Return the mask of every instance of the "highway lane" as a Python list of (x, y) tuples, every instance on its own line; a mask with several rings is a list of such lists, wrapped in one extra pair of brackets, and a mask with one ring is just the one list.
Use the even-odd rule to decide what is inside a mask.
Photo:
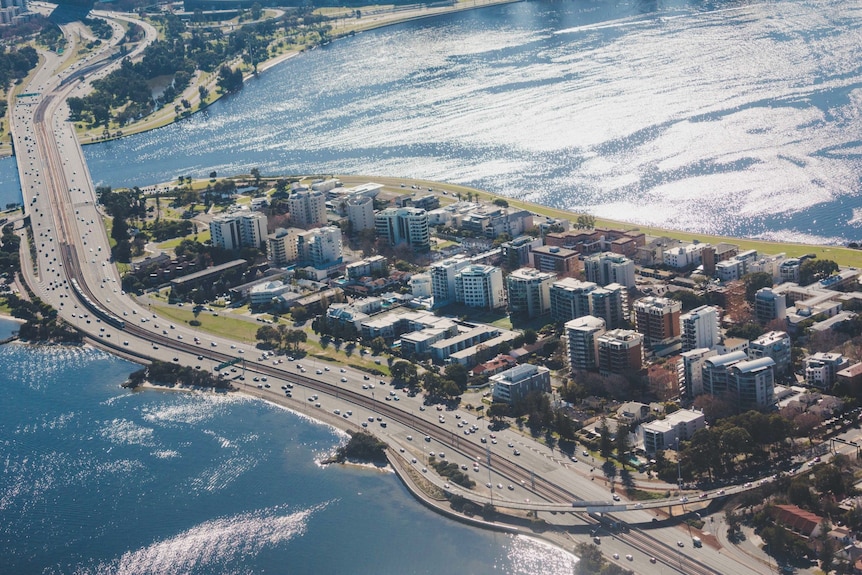
[[(38, 256), (38, 275), (30, 271), (24, 275), (40, 296), (59, 309), (62, 316), (105, 346), (143, 358), (150, 357), (204, 367), (242, 355), (252, 357), (252, 349), (243, 345), (231, 351), (229, 341), (208, 337), (195, 344), (196, 332), (155, 316), (121, 292), (117, 271), (109, 259), (107, 235), (97, 205), (92, 183), (64, 104), (67, 95), (86, 89), (85, 82), (61, 84), (61, 77), (50, 73), (63, 65), (60, 59), (50, 56), (31, 84), (41, 95), (16, 103), (14, 135), (22, 153), (18, 160), (25, 192), (25, 207), (31, 215)], [(453, 420), (455, 415), (446, 411), (446, 422), (435, 421), (437, 411), (421, 411), (417, 399), (404, 397), (387, 401), (369, 389), (361, 391), (362, 377), (352, 369), (345, 373), (346, 383), (335, 373), (318, 379), (291, 371), (292, 366), (253, 363), (246, 372), (289, 382), (326, 397), (326, 404), (349, 404), (371, 417), (384, 417), (392, 426), (375, 428), (375, 432), (404, 442), (407, 435), (415, 434), (414, 443), (421, 433), (424, 453), (445, 449), (449, 456), (480, 464), (477, 477), (486, 475), (489, 487), (479, 488), (474, 498), (487, 497), (502, 505), (540, 510), (547, 515), (564, 510), (573, 518), (571, 503), (580, 497), (603, 502), (610, 498), (606, 489), (576, 473), (561, 477), (566, 468), (548, 459), (541, 446), (522, 437), (510, 438), (524, 448), (520, 457), (506, 449), (498, 442), (490, 448), (479, 442), (477, 434), (465, 435)], [(680, 569), (688, 573), (748, 573), (724, 567), (718, 572), (695, 560), (684, 557), (667, 542), (679, 538), (679, 531), (671, 530), (660, 538), (633, 530), (626, 537), (620, 536), (617, 543), (629, 553), (654, 554), (667, 566), (675, 559)], [(74, 278), (86, 295), (116, 317), (127, 321), (123, 330), (97, 319), (70, 286)], [(576, 520), (585, 525), (596, 521), (583, 513)], [(509, 489), (496, 486), (514, 484), (512, 499), (507, 498)], [(250, 391), (266, 396), (256, 385)], [(475, 422), (476, 414), (461, 415)], [(513, 497), (529, 492), (531, 497)], [(86, 64), (92, 67), (98, 58)], [(423, 441), (426, 434), (432, 442)]]

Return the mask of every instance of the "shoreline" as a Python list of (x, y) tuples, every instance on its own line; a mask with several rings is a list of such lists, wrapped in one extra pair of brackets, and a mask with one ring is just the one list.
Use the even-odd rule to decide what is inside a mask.
[[(467, 516), (448, 507), (448, 498), (438, 499), (423, 489), (412, 477), (409, 468), (405, 468), (405, 461), (400, 460), (395, 447), (387, 441), (387, 464), (383, 467), (372, 464), (349, 461), (342, 464), (360, 468), (377, 473), (393, 473), (417, 502), (442, 516), (474, 528), (505, 533), (515, 536), (529, 537), (551, 546), (579, 559), (571, 547), (576, 541), (569, 537), (564, 526), (556, 526), (546, 523), (547, 529), (540, 532), (527, 529), (515, 522), (487, 521), (478, 516)], [(223, 393), (236, 393), (246, 397), (261, 400), (281, 409), (289, 411), (295, 415), (306, 418), (320, 425), (328, 426), (342, 433), (348, 433), (344, 418), (328, 417), (328, 412), (310, 411), (296, 407), (279, 396), (271, 398), (242, 387), (235, 387)], [(215, 389), (181, 385), (172, 386), (145, 381), (136, 387), (123, 387), (131, 392), (140, 391), (187, 392), (218, 393)], [(318, 464), (327, 465), (331, 464), (319, 459)], [(296, 401), (297, 406), (305, 407), (304, 403)], [(501, 516), (507, 515), (498, 511)]]

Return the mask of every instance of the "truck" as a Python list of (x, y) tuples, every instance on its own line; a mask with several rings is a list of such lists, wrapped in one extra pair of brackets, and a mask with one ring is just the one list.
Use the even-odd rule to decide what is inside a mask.
[(702, 546), (702, 541), (699, 537), (695, 536), (692, 539), (693, 546), (697, 548), (703, 547)]

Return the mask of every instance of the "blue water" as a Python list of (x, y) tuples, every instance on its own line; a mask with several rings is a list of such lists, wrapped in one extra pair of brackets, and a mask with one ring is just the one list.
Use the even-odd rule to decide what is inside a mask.
[(146, 134), (85, 148), (94, 179), (115, 186), (170, 181), (181, 175), (231, 174), (259, 167), (263, 173), (353, 173), (410, 176), (461, 183), (520, 198), (597, 215), (699, 231), (828, 243), (862, 238), (862, 200), (859, 193), (862, 170), (862, 87), (859, 58), (860, 2), (843, 0), (612, 2), (600, 0), (525, 2), (414, 22), (365, 33), (301, 55), (247, 83), (242, 92), (181, 123)]
[(423, 574), (446, 572), (456, 565), (460, 573), (572, 573), (572, 557), (529, 540), (477, 530), (444, 519), (415, 502), (393, 474), (366, 469), (317, 464), (345, 439), (339, 432), (263, 402), (236, 396), (151, 391), (131, 392), (118, 386), (136, 366), (89, 348), (35, 347), (14, 344), (0, 347), (0, 527), (0, 572), (14, 574), (161, 574), (361, 573)]

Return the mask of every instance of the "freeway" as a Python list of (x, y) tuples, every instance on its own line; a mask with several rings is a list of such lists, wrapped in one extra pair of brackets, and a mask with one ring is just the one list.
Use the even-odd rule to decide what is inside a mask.
[[(71, 64), (55, 54), (43, 53), (44, 61), (23, 91), (31, 96), (18, 98), (12, 113), (12, 128), (24, 198), (24, 207), (31, 220), (36, 259), (30, 263), (28, 241), (22, 242), (22, 273), (29, 286), (43, 299), (58, 309), (61, 316), (104, 347), (141, 360), (160, 359), (208, 369), (239, 357), (249, 358), (258, 351), (218, 338), (201, 339), (193, 329), (161, 319), (121, 291), (119, 274), (110, 259), (108, 238), (87, 167), (65, 104), (67, 96), (85, 93), (90, 79), (101, 76), (119, 63), (110, 57), (120, 38), (120, 29), (115, 23), (113, 40), (80, 63)], [(243, 371), (298, 386), (310, 395), (322, 394), (335, 405), (350, 406), (373, 418), (376, 433), (396, 443), (411, 444), (412, 432), (423, 438), (408, 446), (412, 453), (419, 453), (415, 443), (422, 443), (423, 460), (414, 464), (425, 469), (425, 454), (445, 448), (450, 458), (456, 457), (488, 472), (487, 491), (458, 491), (476, 501), (541, 513), (546, 520), (594, 531), (601, 527), (599, 518), (588, 511), (630, 514), (632, 527), (607, 543), (605, 547), (638, 557), (639, 572), (651, 571), (646, 559), (655, 556), (657, 567), (684, 573), (705, 574), (721, 573), (746, 575), (760, 571), (704, 548), (696, 555), (680, 552), (677, 528), (641, 530), (633, 525), (653, 520), (645, 507), (679, 505), (674, 499), (642, 505), (610, 502), (607, 488), (547, 456), (547, 448), (511, 431), (500, 433), (500, 443), (481, 443), (477, 434), (465, 434), (462, 427), (424, 407), (417, 397), (391, 401), (374, 393), (376, 388), (360, 388), (365, 380), (355, 370), (320, 373), (318, 378), (304, 375), (305, 371), (258, 359), (244, 359)], [(233, 383), (251, 393), (273, 400), (277, 394), (239, 379)], [(128, 56), (138, 58), (145, 42)], [(155, 38), (155, 31), (146, 28), (148, 40)], [(517, 443), (524, 450), (521, 456), (513, 446)], [(391, 426), (377, 425), (377, 417)], [(68, 49), (66, 59), (76, 51)], [(504, 491), (504, 483), (513, 485)]]

